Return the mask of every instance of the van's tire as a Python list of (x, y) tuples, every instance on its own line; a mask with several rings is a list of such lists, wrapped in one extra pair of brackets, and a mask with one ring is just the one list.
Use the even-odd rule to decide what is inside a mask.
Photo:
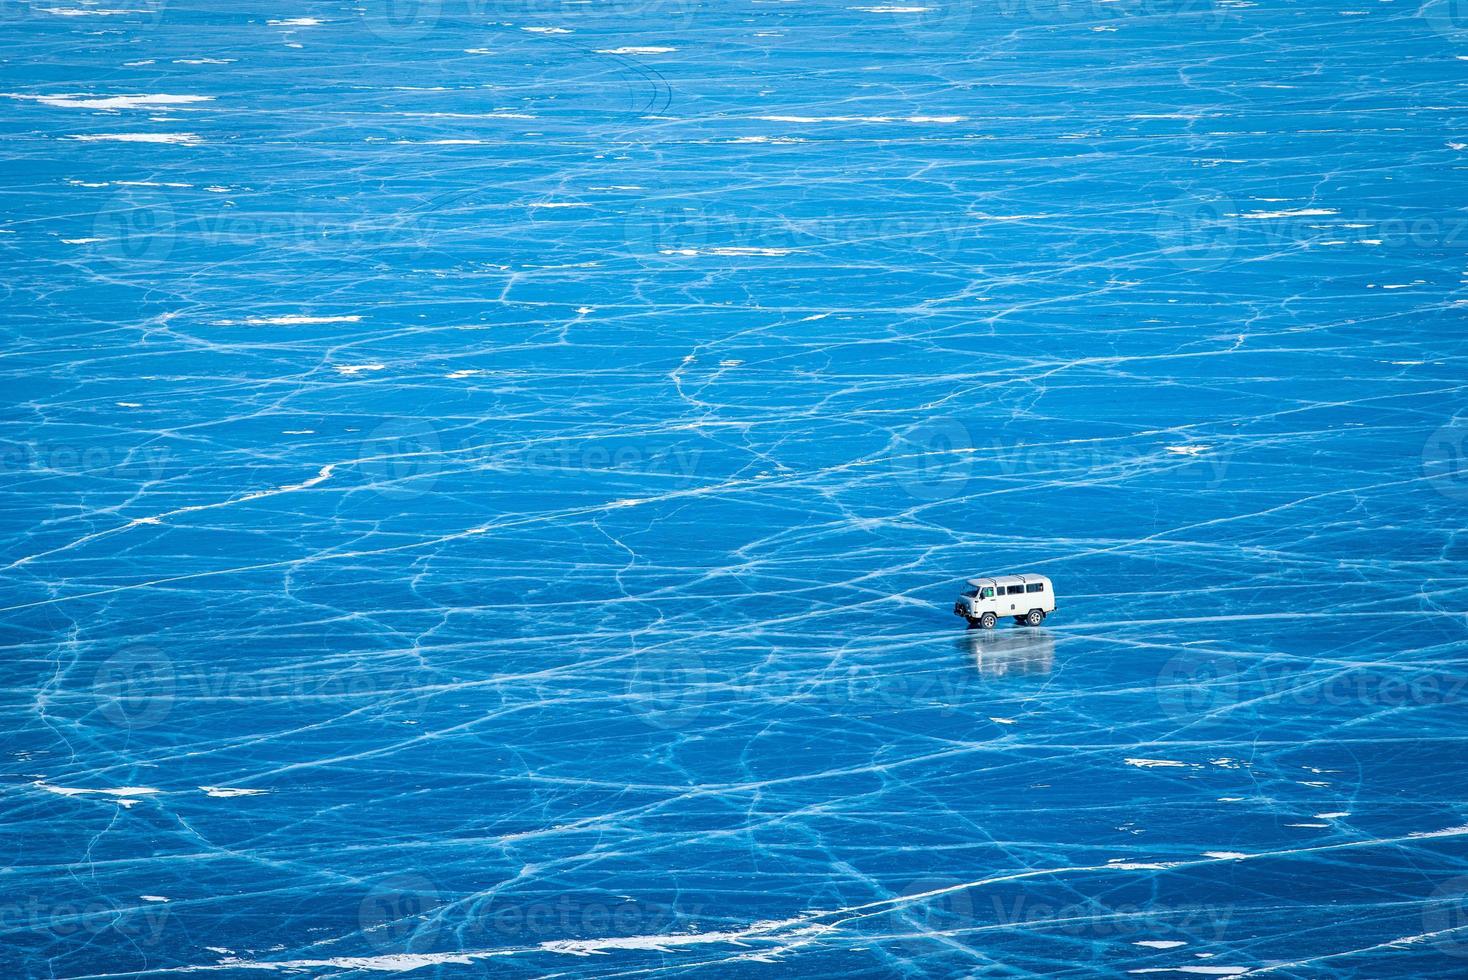
[(1042, 609), (1031, 609), (1022, 620), (1026, 625), (1033, 626), (1039, 626), (1044, 620), (1046, 615)]
[(993, 629), (997, 622), (997, 616), (992, 612), (984, 612), (978, 620), (979, 627), (983, 629)]

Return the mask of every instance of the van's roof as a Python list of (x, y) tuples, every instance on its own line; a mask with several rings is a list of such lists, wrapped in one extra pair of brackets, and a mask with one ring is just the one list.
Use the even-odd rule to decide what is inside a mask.
[(968, 580), (967, 584), (976, 587), (991, 585), (996, 586), (1042, 582), (1048, 585), (1050, 581), (1047, 576), (1031, 573), (1027, 574), (983, 577)]

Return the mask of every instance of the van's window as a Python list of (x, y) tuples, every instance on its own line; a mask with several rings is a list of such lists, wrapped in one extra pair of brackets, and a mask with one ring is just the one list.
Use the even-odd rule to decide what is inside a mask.
[(994, 591), (993, 587), (985, 587), (982, 592), (982, 598), (994, 598)]
[(963, 592), (962, 596), (966, 598), (974, 598), (978, 596), (978, 589), (970, 589), (970, 590)]
[(1022, 594), (1024, 593), (1024, 585), (1012, 585), (1007, 587), (1007, 594), (1011, 595)]
[(1044, 591), (1043, 583), (1027, 583), (1025, 590), (1028, 593), (1039, 593)]

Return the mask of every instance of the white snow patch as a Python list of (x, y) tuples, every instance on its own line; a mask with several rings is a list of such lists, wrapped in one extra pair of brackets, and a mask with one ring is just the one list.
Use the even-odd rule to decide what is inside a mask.
[(73, 140), (87, 142), (112, 141), (119, 142), (167, 144), (189, 145), (200, 143), (200, 137), (191, 133), (106, 133), (102, 134), (73, 135), (68, 138)]
[(75, 94), (53, 95), (32, 95), (5, 93), (5, 97), (16, 100), (34, 102), (52, 107), (106, 110), (135, 109), (154, 109), (162, 107), (213, 101), (213, 96), (157, 94), (109, 95)]
[(55, 786), (40, 781), (36, 786), (49, 792), (65, 796), (72, 796), (94, 794), (98, 794), (127, 797), (157, 794), (159, 790), (149, 787), (131, 787), (103, 788), (99, 789)]
[(828, 116), (820, 117), (789, 115), (754, 116), (754, 118), (763, 121), (795, 123), (849, 122), (864, 123), (888, 123), (895, 122), (928, 123), (955, 123), (965, 120), (964, 116), (921, 116), (899, 117), (877, 116)]
[(215, 798), (229, 798), (264, 795), (270, 792), (266, 789), (238, 788), (211, 786), (200, 786), (199, 789), (209, 796)]
[(779, 248), (739, 247), (716, 247), (703, 252), (697, 249), (662, 249), (659, 254), (670, 255), (697, 256), (701, 254), (706, 254), (724, 256), (781, 256), (790, 254), (792, 250)]
[[(561, 953), (576, 956), (590, 956), (616, 950), (666, 951), (691, 946), (717, 944), (745, 945), (750, 938), (775, 927), (791, 923), (757, 923), (749, 929), (738, 931), (619, 937), (596, 939), (547, 941), (531, 948), (413, 954), (405, 953), (309, 960), (273, 961), (251, 961), (235, 958), (226, 959), (219, 965), (230, 968), (296, 972), (303, 970), (326, 968), (366, 970), (382, 972), (405, 972), (438, 965), (470, 965), (476, 961), (534, 951)], [(823, 931), (825, 926), (793, 930), (794, 935)]]
[(55, 786), (41, 781), (34, 784), (37, 788), (59, 795), (70, 797), (76, 796), (97, 795), (113, 797), (121, 806), (130, 807), (138, 802), (137, 798), (157, 794), (161, 791), (150, 787), (132, 786), (112, 788), (97, 788), (99, 789)]
[(60, 16), (74, 17), (85, 16), (113, 16), (145, 13), (140, 10), (105, 8), (64, 8), (50, 7), (48, 8), (39, 8), (42, 12)]
[(1248, 219), (1273, 219), (1299, 217), (1329, 216), (1338, 214), (1337, 209), (1309, 208), (1300, 209), (1269, 211), (1256, 211), (1243, 213), (1237, 216)]
[(306, 969), (332, 968), (381, 972), (406, 972), (437, 965), (472, 965), (474, 959), (496, 954), (490, 953), (467, 954), (455, 953), (408, 954), (401, 953), (375, 956), (349, 957), (337, 957), (315, 960), (275, 961), (248, 961), (228, 957), (219, 966), (244, 969), (295, 972)]
[(214, 321), (214, 325), (227, 326), (247, 325), (251, 326), (270, 325), (287, 326), (361, 322), (361, 315), (310, 316), (306, 315), (287, 315), (274, 317), (253, 317), (240, 320), (224, 320)]
[(1458, 836), (1468, 834), (1468, 825), (1461, 825), (1436, 831), (1428, 831), (1412, 832), (1408, 836), (1414, 839), (1425, 839)]

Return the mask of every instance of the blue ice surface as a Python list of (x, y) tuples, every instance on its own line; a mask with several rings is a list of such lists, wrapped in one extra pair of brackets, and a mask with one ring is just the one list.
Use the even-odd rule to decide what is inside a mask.
[[(4, 265), (0, 643), (0, 966), (5, 976), (831, 976), (1463, 976), (1468, 970), (1468, 624), (1465, 614), (1465, 294), (1468, 14), (1459, 4), (1341, 0), (900, 0), (207, 4), (194, 0), (3, 0)], [(950, 606), (965, 577), (1017, 570), (1053, 576), (1060, 608), (1042, 627), (966, 632)]]

